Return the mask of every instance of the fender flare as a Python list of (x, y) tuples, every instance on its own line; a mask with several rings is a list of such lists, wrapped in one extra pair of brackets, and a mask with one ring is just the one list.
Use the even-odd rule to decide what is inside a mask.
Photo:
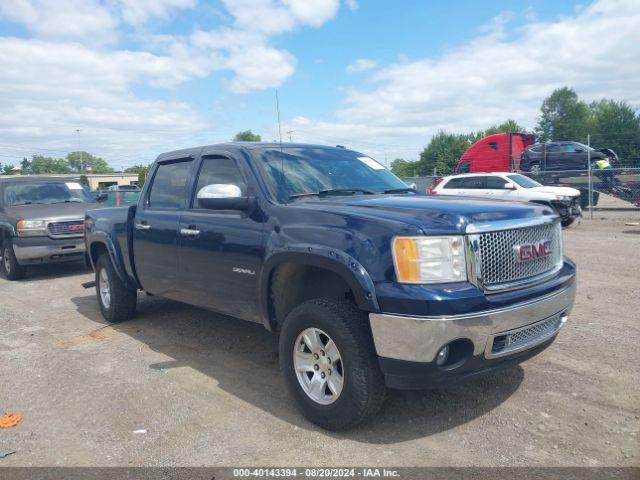
[(286, 249), (272, 252), (266, 259), (261, 270), (259, 282), (260, 315), (265, 326), (268, 330), (273, 331), (273, 324), (269, 310), (269, 291), (271, 276), (275, 269), (281, 265), (288, 263), (317, 267), (332, 271), (341, 277), (347, 284), (353, 292), (356, 303), (360, 309), (371, 312), (379, 312), (380, 310), (375, 291), (375, 286), (367, 270), (354, 258), (342, 251), (324, 246), (306, 244), (288, 247)]
[(0, 231), (7, 231), (9, 237), (15, 237), (16, 233), (14, 225), (10, 223), (6, 222), (0, 222)]
[(141, 287), (137, 282), (131, 279), (124, 270), (122, 254), (118, 246), (114, 244), (110, 236), (105, 232), (98, 231), (92, 234), (88, 248), (88, 253), (93, 268), (95, 271), (95, 264), (92, 252), (93, 245), (100, 244), (105, 246), (115, 271), (121, 281), (130, 288), (140, 289)]

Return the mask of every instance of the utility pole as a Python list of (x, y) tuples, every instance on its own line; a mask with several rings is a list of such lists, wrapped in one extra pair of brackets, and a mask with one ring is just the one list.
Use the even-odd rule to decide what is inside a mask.
[(80, 156), (80, 163), (81, 173), (85, 173), (84, 163), (83, 158), (83, 153), (81, 148), (80, 139), (80, 134), (81, 130), (80, 129), (76, 129), (77, 134), (78, 138), (78, 145)]
[(593, 219), (593, 180), (592, 176), (593, 172), (591, 170), (591, 134), (587, 134), (587, 166), (589, 174), (589, 218)]
[(293, 143), (292, 136), (294, 132), (293, 130), (290, 130), (285, 133), (287, 134), (289, 138), (289, 142), (292, 143)]

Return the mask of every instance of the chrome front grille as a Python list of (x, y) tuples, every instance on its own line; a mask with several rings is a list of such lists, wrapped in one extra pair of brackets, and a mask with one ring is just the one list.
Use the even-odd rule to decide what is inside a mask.
[[(563, 259), (561, 226), (559, 222), (555, 222), (512, 229), (493, 231), (472, 236), (475, 254), (477, 280), (485, 290), (501, 290), (521, 286), (556, 271), (561, 267)], [(539, 249), (544, 243), (546, 251), (541, 255)], [(528, 259), (521, 251), (526, 248), (528, 249)]]
[(73, 221), (50, 222), (47, 226), (47, 233), (53, 238), (57, 238), (80, 237), (84, 235), (84, 220), (75, 220)]
[(526, 349), (543, 342), (556, 334), (565, 323), (567, 318), (565, 314), (560, 313), (541, 321), (518, 329), (494, 335), (491, 339), (485, 354), (488, 358), (495, 357), (512, 353)]

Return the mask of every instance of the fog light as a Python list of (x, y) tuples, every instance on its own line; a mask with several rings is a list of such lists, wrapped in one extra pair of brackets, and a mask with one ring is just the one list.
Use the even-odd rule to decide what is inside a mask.
[(445, 345), (438, 353), (436, 359), (436, 365), (441, 366), (445, 364), (449, 356), (449, 345)]

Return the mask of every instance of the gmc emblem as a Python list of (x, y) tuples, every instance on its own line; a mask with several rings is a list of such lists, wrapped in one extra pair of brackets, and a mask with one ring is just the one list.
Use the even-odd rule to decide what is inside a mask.
[(527, 244), (515, 246), (516, 258), (518, 262), (526, 262), (550, 256), (552, 253), (550, 240), (545, 240), (534, 244)]
[(68, 225), (67, 228), (70, 231), (83, 231), (84, 229), (84, 224), (71, 224), (73, 225)]

